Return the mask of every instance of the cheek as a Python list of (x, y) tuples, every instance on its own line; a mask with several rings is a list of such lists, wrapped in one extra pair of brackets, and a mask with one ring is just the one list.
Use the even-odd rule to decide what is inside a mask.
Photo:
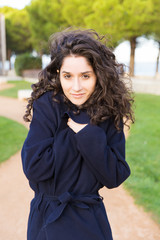
[(96, 80), (92, 80), (92, 83), (91, 81), (88, 87), (88, 88), (92, 94), (94, 92), (96, 85)]
[(60, 81), (62, 89), (66, 88), (65, 87), (65, 85), (63, 81)]
[(69, 89), (70, 86), (68, 85), (70, 85), (69, 82), (63, 79), (60, 79), (61, 86), (63, 90), (65, 90)]

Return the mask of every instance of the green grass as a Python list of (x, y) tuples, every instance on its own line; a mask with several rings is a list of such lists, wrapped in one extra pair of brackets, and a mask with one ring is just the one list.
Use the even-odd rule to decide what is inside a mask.
[(8, 81), (8, 83), (14, 84), (14, 87), (12, 88), (7, 89), (0, 91), (0, 96), (4, 96), (8, 97), (17, 98), (18, 96), (18, 90), (25, 89), (31, 89), (31, 87), (32, 83), (28, 82), (21, 80), (23, 81)]
[(0, 163), (8, 159), (19, 150), (20, 150), (25, 139), (28, 131), (24, 126), (12, 120), (0, 116)]
[(132, 125), (130, 134), (127, 140), (126, 147), (126, 151), (127, 161), (131, 168), (131, 175), (125, 184), (127, 188), (131, 193), (135, 199), (137, 204), (144, 206), (145, 210), (150, 212), (153, 214), (153, 218), (160, 224), (160, 96), (151, 95), (143, 94), (136, 94), (135, 101), (136, 106), (135, 113), (136, 121), (134, 125)]

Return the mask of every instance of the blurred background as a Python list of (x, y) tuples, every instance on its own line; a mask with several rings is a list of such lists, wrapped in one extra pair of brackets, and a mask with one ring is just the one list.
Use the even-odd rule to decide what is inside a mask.
[(108, 37), (108, 45), (116, 55), (117, 61), (126, 65), (125, 71), (129, 74), (134, 94), (134, 100), (135, 122), (126, 133), (126, 158), (131, 168), (131, 175), (121, 187), (115, 190), (102, 189), (102, 194), (112, 228), (114, 240), (160, 240), (160, 234), (160, 68), (159, 64), (160, 50), (160, 0), (62, 0), (0, 0), (0, 217), (0, 239), (15, 240), (26, 239), (27, 220), (29, 211), (29, 204), (33, 194), (22, 171), (20, 151), (28, 131), (29, 124), (24, 123), (23, 116), (26, 104), (26, 100), (31, 94), (31, 84), (37, 81), (39, 71), (49, 63), (50, 59), (48, 45), (48, 40), (51, 34), (72, 26), (95, 29), (99, 33)]
[(14, 67), (15, 57), (19, 54), (28, 52), (42, 57), (42, 61), (43, 67), (47, 64), (49, 60), (46, 55), (48, 54), (48, 39), (51, 34), (60, 30), (71, 26), (75, 26), (87, 28), (93, 28), (101, 34), (108, 34), (109, 46), (113, 48), (118, 61), (122, 62), (130, 66), (130, 71), (131, 75), (150, 76), (155, 76), (159, 71), (160, 33), (159, 25), (160, 19), (159, 0), (137, 0), (132, 3), (127, 0), (107, 0), (109, 1), (99, 0), (90, 1), (85, 2), (76, 0), (57, 0), (51, 1), (41, 0), (24, 0), (18, 1), (4, 0), (0, 0), (0, 12), (5, 16), (6, 34), (6, 55), (7, 61), (5, 65), (6, 72)]

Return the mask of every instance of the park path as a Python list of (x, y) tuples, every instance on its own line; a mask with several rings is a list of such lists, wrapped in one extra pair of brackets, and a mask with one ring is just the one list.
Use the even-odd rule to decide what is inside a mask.
[[(26, 240), (26, 232), (30, 201), (33, 197), (33, 193), (30, 189), (27, 181), (23, 173), (21, 163), (20, 151), (6, 161), (0, 165), (0, 240)], [(122, 184), (121, 186), (115, 189), (108, 189), (105, 187), (100, 190), (100, 194), (104, 197), (104, 204), (111, 224), (114, 240), (160, 240), (160, 226), (153, 221), (148, 213), (145, 213), (143, 209), (135, 204), (133, 198), (124, 189)], [(24, 124), (27, 128), (28, 124), (24, 123), (22, 118), (25, 108), (26, 102), (15, 99), (3, 97), (0, 97), (0, 115), (17, 121), (18, 122)]]

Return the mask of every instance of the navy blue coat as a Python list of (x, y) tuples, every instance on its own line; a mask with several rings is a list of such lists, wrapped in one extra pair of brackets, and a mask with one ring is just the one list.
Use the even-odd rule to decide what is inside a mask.
[[(119, 186), (130, 174), (130, 170), (128, 165), (125, 160), (125, 139), (123, 131), (117, 132), (112, 120), (108, 120), (98, 125), (90, 125), (89, 118), (85, 110), (81, 110), (79, 115), (75, 115), (72, 110), (68, 111), (67, 105), (63, 102), (63, 98), (59, 95), (57, 97), (60, 101), (59, 103), (52, 101), (52, 91), (48, 91), (42, 95), (39, 99), (35, 100), (33, 106), (33, 117), (28, 134), (22, 149), (22, 159), (23, 169), (31, 187), (35, 191), (35, 196), (31, 203), (30, 213), (28, 223), (27, 240), (112, 240), (112, 235), (105, 208), (103, 202), (103, 198), (99, 195), (98, 190), (104, 186), (108, 188), (113, 188)], [(78, 123), (89, 123), (83, 129), (76, 133), (67, 125), (68, 116)]]

